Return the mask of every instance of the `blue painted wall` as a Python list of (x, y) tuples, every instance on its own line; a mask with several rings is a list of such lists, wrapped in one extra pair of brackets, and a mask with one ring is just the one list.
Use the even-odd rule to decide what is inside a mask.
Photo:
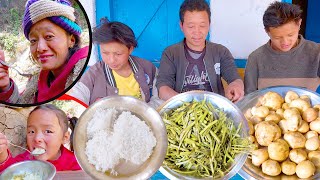
[(319, 11), (320, 7), (320, 0), (308, 0), (308, 6), (306, 26), (306, 30), (305, 34), (306, 38), (307, 39), (320, 43), (320, 15)]
[(134, 50), (133, 54), (151, 61), (158, 65), (163, 50), (168, 46), (183, 40), (183, 35), (179, 26), (179, 9), (183, 0), (131, 0), (129, 4), (127, 0), (96, 0), (97, 14), (97, 25), (99, 22), (100, 18), (107, 16), (112, 21), (120, 21), (132, 28), (138, 41), (138, 47)]
[(291, 3), (292, 3), (292, 0), (282, 0), (282, 2)]
[(96, 24), (99, 24), (101, 18), (104, 17), (110, 17), (110, 0), (96, 0)]

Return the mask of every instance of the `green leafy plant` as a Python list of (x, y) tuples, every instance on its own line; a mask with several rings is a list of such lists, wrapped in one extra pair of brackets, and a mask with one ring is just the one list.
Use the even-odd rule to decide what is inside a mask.
[(17, 43), (22, 39), (17, 35), (6, 33), (2, 33), (4, 34), (0, 34), (0, 44), (1, 48), (7, 52), (11, 58), (15, 58), (16, 54), (16, 51)]
[(21, 30), (21, 26), (22, 18), (23, 14), (19, 10), (15, 8), (11, 8), (9, 12), (10, 12), (10, 19), (9, 24), (11, 28), (9, 29), (11, 29), (11, 33), (16, 34), (14, 35), (18, 35)]

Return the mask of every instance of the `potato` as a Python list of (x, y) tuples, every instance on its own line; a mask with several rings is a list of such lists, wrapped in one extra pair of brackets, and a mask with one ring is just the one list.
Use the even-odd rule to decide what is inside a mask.
[(312, 151), (308, 153), (308, 158), (318, 169), (320, 166), (320, 151)]
[(290, 108), (289, 103), (283, 103), (282, 105), (282, 109), (284, 109), (285, 110)]
[(280, 122), (281, 118), (279, 115), (275, 114), (269, 114), (269, 115), (265, 117), (265, 121), (273, 121), (278, 124)]
[(262, 97), (261, 95), (258, 99), (257, 104), (256, 102), (255, 106), (261, 106), (262, 104), (263, 95)]
[(254, 136), (252, 135), (251, 134), (248, 138), (249, 141), (253, 144), (256, 140)]
[(294, 100), (299, 98), (299, 96), (296, 92), (292, 91), (288, 91), (285, 96), (285, 101), (286, 103), (290, 103)]
[(303, 149), (292, 149), (289, 154), (289, 157), (291, 161), (296, 163), (297, 164), (307, 159), (307, 152)]
[(258, 149), (253, 151), (252, 152), (252, 164), (256, 166), (259, 166), (269, 158), (268, 153), (269, 152), (265, 149)]
[(296, 164), (293, 162), (289, 161), (285, 161), (281, 163), (281, 169), (283, 173), (287, 175), (291, 175), (295, 174), (296, 170)]
[(255, 125), (263, 121), (263, 118), (255, 116), (252, 116), (250, 119), (250, 120), (253, 124), (254, 125)]
[(281, 136), (281, 130), (277, 124), (272, 121), (263, 121), (256, 125), (255, 130), (255, 136), (258, 143), (263, 146), (267, 146), (272, 142), (280, 138)]
[(287, 128), (286, 122), (287, 124), (286, 120), (281, 120), (278, 124), (279, 128), (280, 127), (282, 134), (284, 134), (289, 131)]
[(273, 110), (269, 110), (269, 115), (277, 114), (275, 113), (277, 112)]
[(309, 103), (310, 105), (311, 103), (311, 101), (309, 96), (307, 95), (301, 95), (300, 98), (301, 99)]
[(288, 132), (284, 134), (284, 139), (286, 140), (290, 147), (294, 149), (295, 148), (304, 148), (305, 146), (306, 138), (299, 132)]
[(281, 168), (278, 162), (273, 160), (269, 160), (271, 159), (268, 160), (263, 163), (262, 164), (262, 172), (268, 175), (272, 176), (276, 176), (280, 174), (281, 172)]
[(316, 131), (318, 133), (320, 133), (320, 118), (317, 118), (317, 119), (311, 122), (310, 122), (309, 126), (311, 130)]
[(295, 108), (289, 108), (284, 110), (284, 114), (283, 115), (285, 119), (286, 119), (294, 115), (300, 115), (300, 113), (299, 109)]
[(284, 103), (284, 98), (283, 100), (282, 96), (275, 92), (270, 92), (272, 91), (268, 92), (267, 92), (263, 97), (261, 101), (261, 103), (262, 105), (274, 110), (281, 108), (283, 101)]
[(318, 149), (320, 145), (319, 138), (318, 136), (313, 136), (315, 137), (312, 137), (308, 139), (307, 140), (305, 146), (306, 149), (309, 150), (313, 151)]
[(247, 109), (245, 113), (244, 114), (244, 115), (246, 119), (250, 119), (252, 116), (251, 112), (251, 108)]
[(305, 110), (302, 114), (302, 116), (303, 120), (304, 120), (308, 122), (310, 122), (314, 120), (318, 117), (319, 113), (319, 110), (314, 108), (309, 108)]
[(251, 134), (248, 138), (249, 140), (254, 146), (252, 149), (254, 150), (259, 148), (259, 145), (256, 140), (254, 136), (252, 135)]
[(294, 100), (289, 104), (289, 107), (294, 107), (298, 109), (299, 109), (300, 112), (302, 112), (311, 107), (311, 104), (308, 102), (302, 99), (299, 98)]
[(314, 165), (311, 161), (307, 160), (300, 162), (296, 167), (296, 173), (299, 178), (308, 178), (315, 174), (316, 169)]
[(251, 114), (254, 116), (260, 117), (261, 118), (265, 118), (268, 114), (269, 116), (269, 111), (268, 107), (264, 106), (260, 106), (258, 107), (252, 107), (251, 110)]
[(290, 131), (297, 131), (300, 125), (302, 119), (300, 115), (299, 110), (295, 108), (289, 108), (284, 111), (284, 117), (287, 121), (287, 129)]
[(300, 121), (300, 125), (298, 129), (298, 132), (305, 133), (307, 133), (309, 130), (309, 125), (306, 121), (302, 120)]
[(276, 114), (278, 114), (283, 120), (284, 116), (284, 109), (278, 109), (276, 110)]
[(318, 136), (318, 133), (315, 131), (308, 131), (305, 135), (306, 138), (308, 139), (314, 136)]
[(247, 121), (248, 123), (249, 131), (249, 135), (253, 135), (254, 134), (254, 130), (253, 123), (251, 121)]
[(312, 107), (319, 110), (317, 111), (320, 111), (320, 104), (317, 104)]
[(286, 160), (289, 155), (289, 146), (286, 141), (281, 139), (278, 139), (270, 144), (269, 144), (268, 148), (268, 152), (270, 159), (275, 160), (280, 162)]

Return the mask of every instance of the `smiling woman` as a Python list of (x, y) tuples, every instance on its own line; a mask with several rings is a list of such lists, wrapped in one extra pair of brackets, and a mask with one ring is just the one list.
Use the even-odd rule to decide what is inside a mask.
[[(59, 0), (55, 1), (47, 0), (27, 0), (22, 25), (25, 37), (29, 40), (31, 56), (36, 63), (40, 65), (41, 70), (29, 79), (26, 89), (19, 96), (17, 85), (9, 76), (7, 67), (0, 65), (0, 101), (5, 103), (26, 104), (42, 103), (52, 99), (62, 94), (65, 90), (70, 89), (81, 74), (85, 65), (89, 50), (88, 46), (81, 48), (81, 42), (80, 37), (82, 30), (80, 26), (76, 22), (75, 10), (69, 0)], [(4, 61), (4, 53), (0, 49), (0, 60)]]

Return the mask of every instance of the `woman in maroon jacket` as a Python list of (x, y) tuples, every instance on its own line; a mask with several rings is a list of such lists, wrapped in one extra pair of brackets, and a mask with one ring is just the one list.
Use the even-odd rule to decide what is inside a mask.
[[(71, 86), (81, 73), (86, 61), (88, 53), (88, 47), (81, 48), (80, 38), (81, 30), (80, 26), (75, 22), (76, 18), (74, 12), (75, 11), (68, 0), (50, 1), (52, 0), (28, 0), (27, 2), (22, 24), (25, 37), (30, 41), (30, 50), (32, 58), (36, 63), (40, 65), (41, 70), (30, 78), (24, 91), (19, 95), (18, 87), (12, 79), (9, 79), (8, 68), (0, 64), (0, 101), (11, 103), (27, 104), (40, 103), (51, 99), (58, 96), (66, 89)], [(0, 61), (4, 61), (4, 53), (0, 50)]]

